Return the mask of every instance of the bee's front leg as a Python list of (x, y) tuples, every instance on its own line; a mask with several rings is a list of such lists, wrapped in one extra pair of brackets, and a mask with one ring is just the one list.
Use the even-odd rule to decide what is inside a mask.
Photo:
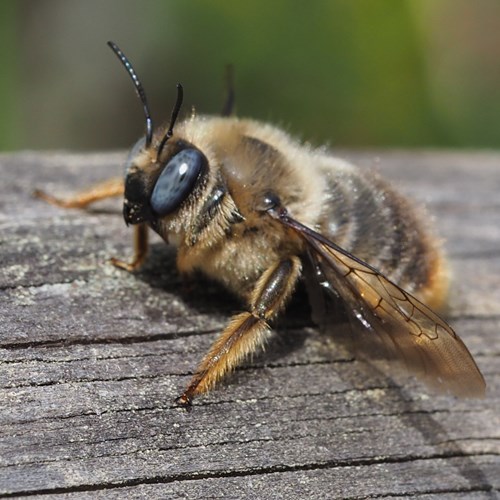
[(145, 260), (147, 255), (149, 246), (148, 241), (148, 227), (146, 223), (141, 223), (134, 226), (134, 235), (133, 239), (134, 243), (134, 254), (132, 260), (128, 262), (112, 257), (110, 261), (113, 265), (121, 269), (131, 272), (141, 267)]
[(124, 194), (124, 182), (123, 178), (111, 178), (75, 195), (65, 198), (56, 197), (38, 189), (33, 192), (34, 196), (43, 200), (50, 204), (65, 208), (84, 208), (93, 203), (100, 200), (112, 197), (120, 196)]
[(189, 408), (194, 396), (209, 391), (225, 374), (233, 369), (248, 355), (254, 352), (265, 341), (270, 329), (267, 321), (271, 319), (282, 309), (293, 290), (301, 271), (301, 262), (298, 257), (294, 256), (278, 262), (265, 271), (257, 282), (249, 300), (249, 311), (234, 316), (229, 324), (212, 346), (203, 359), (186, 390), (176, 401), (180, 404)]
[[(38, 189), (33, 192), (34, 196), (50, 204), (64, 208), (85, 208), (95, 202), (111, 197), (122, 196), (124, 193), (124, 183), (123, 178), (111, 178), (75, 195), (64, 198), (59, 198)], [(130, 272), (139, 268), (143, 263), (147, 255), (148, 249), (148, 229), (146, 224), (139, 224), (134, 227), (134, 255), (131, 261), (127, 262), (116, 258), (110, 258), (111, 263), (118, 268), (126, 270)]]

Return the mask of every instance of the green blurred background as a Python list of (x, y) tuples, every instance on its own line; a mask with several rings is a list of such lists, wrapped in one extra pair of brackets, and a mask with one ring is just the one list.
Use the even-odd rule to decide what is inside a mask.
[(175, 96), (175, 83), (180, 80), (185, 88), (185, 113), (193, 106), (201, 113), (219, 113), (224, 97), (224, 69), (227, 63), (234, 63), (238, 114), (277, 123), (302, 139), (342, 147), (437, 147), (498, 148), (500, 144), (500, 0), (245, 0), (1, 0), (0, 5), (0, 149), (110, 149), (130, 146), (143, 131), (142, 111), (129, 79), (105, 43), (109, 38), (117, 42), (132, 61), (145, 86), (156, 122), (168, 119)]

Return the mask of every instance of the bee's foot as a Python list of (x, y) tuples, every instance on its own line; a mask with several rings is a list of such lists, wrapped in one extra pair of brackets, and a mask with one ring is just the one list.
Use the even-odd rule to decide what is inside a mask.
[(130, 263), (113, 257), (109, 259), (109, 261), (112, 265), (118, 268), (129, 272), (133, 272), (135, 270), (140, 266), (135, 263), (135, 262)]
[(175, 403), (189, 412), (193, 410), (192, 403), (192, 399), (185, 393), (180, 396), (180, 397), (176, 398)]

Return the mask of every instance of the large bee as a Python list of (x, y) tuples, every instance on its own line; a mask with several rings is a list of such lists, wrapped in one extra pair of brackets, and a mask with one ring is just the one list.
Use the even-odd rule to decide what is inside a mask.
[[(148, 249), (147, 232), (150, 227), (168, 243), (177, 246), (177, 267), (184, 274), (197, 270), (223, 284), (247, 303), (247, 311), (235, 315), (204, 357), (184, 392), (177, 400), (182, 406), (190, 406), (194, 397), (211, 389), (221, 378), (262, 345), (270, 335), (270, 322), (284, 309), (301, 276), (306, 280), (315, 319), (329, 330), (344, 330), (343, 339), (353, 340), (359, 351), (397, 361), (432, 387), (461, 396), (483, 396), (485, 381), (466, 346), (447, 323), (432, 311), (445, 307), (448, 284), (446, 263), (441, 250), (418, 213), (407, 201), (376, 175), (362, 171), (322, 150), (299, 144), (283, 131), (267, 124), (230, 117), (193, 116), (177, 123), (183, 95), (180, 84), (169, 125), (154, 129), (144, 90), (129, 60), (113, 41), (108, 43), (132, 79), (144, 109), (147, 133), (133, 147), (126, 165), (125, 180), (111, 180), (68, 200), (58, 199), (39, 191), (37, 196), (63, 207), (82, 207), (102, 198), (124, 194), (123, 214), (126, 224), (135, 226), (135, 254), (131, 263), (113, 259), (114, 265), (132, 271), (142, 265)], [(335, 310), (346, 319), (347, 329), (332, 317)], [(230, 91), (224, 114), (229, 115), (233, 96)]]

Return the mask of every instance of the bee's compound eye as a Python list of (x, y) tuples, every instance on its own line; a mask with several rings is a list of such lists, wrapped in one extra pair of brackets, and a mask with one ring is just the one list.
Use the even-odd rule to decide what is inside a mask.
[(151, 196), (150, 203), (152, 208), (157, 215), (162, 216), (166, 215), (176, 210), (192, 191), (206, 161), (204, 155), (199, 151), (195, 149), (184, 149), (171, 158), (161, 173), (156, 183)]

